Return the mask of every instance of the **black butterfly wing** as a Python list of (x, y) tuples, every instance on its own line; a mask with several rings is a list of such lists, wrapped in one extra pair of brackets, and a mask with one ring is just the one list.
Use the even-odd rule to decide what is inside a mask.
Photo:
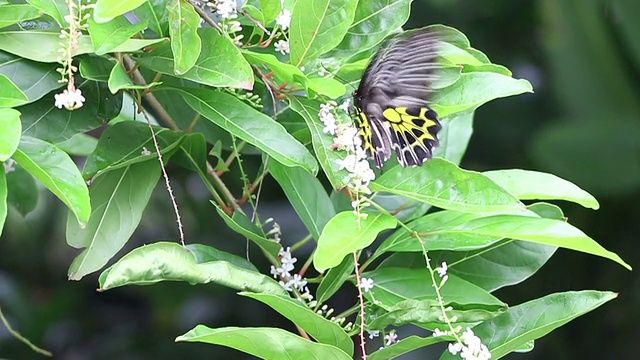
[(402, 166), (413, 166), (421, 164), (432, 156), (432, 148), (438, 145), (437, 134), (441, 127), (436, 114), (428, 105), (431, 93), (431, 84), (436, 78), (435, 72), (440, 66), (436, 61), (439, 50), (438, 46), (439, 42), (437, 34), (425, 29), (421, 29), (397, 36), (386, 43), (376, 54), (365, 71), (354, 99), (360, 132), (363, 136), (366, 149), (373, 158), (376, 166), (380, 169), (384, 162), (390, 158), (392, 149), (395, 149), (399, 161)]

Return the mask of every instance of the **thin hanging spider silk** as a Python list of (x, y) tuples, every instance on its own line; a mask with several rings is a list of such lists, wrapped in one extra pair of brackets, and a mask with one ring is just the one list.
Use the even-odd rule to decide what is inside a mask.
[(435, 70), (441, 67), (437, 62), (439, 40), (437, 34), (427, 29), (419, 29), (401, 34), (389, 40), (376, 54), (369, 64), (354, 95), (356, 119), (368, 155), (373, 157), (376, 167), (381, 168), (395, 150), (398, 161), (403, 167), (420, 165), (432, 157), (432, 149), (439, 145), (437, 135), (441, 128), (436, 112), (429, 107), (429, 99), (432, 94), (432, 84), (436, 77)]

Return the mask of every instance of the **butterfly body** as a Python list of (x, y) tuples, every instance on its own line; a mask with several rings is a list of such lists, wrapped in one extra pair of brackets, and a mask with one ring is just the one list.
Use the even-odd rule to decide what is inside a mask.
[(367, 67), (357, 90), (354, 94), (354, 102), (356, 113), (356, 119), (367, 153), (373, 157), (376, 167), (381, 168), (395, 150), (399, 163), (403, 166), (417, 166), (432, 157), (432, 149), (438, 145), (437, 134), (441, 128), (436, 112), (429, 107), (429, 98), (432, 94), (431, 84), (436, 79), (435, 71), (439, 66), (436, 60), (438, 53), (438, 39), (436, 34), (424, 29), (394, 37), (378, 51)]

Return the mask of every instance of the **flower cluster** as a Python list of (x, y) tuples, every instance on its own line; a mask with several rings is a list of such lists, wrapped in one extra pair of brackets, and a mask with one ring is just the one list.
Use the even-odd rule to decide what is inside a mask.
[(482, 344), (481, 339), (475, 335), (473, 331), (468, 327), (461, 336), (462, 342), (451, 343), (448, 347), (449, 352), (454, 355), (460, 354), (460, 358), (467, 360), (487, 360), (491, 358), (491, 354), (486, 345)]
[(54, 95), (55, 101), (55, 105), (58, 109), (62, 109), (63, 106), (68, 110), (74, 110), (82, 107), (86, 99), (82, 95), (82, 91), (72, 86), (71, 89), (65, 89), (62, 93)]
[(342, 151), (346, 151), (347, 155), (342, 159), (336, 161), (340, 170), (344, 169), (347, 170), (348, 174), (344, 181), (348, 190), (352, 193), (352, 205), (355, 214), (365, 219), (367, 214), (360, 212), (361, 208), (369, 205), (368, 200), (366, 196), (372, 194), (368, 184), (375, 179), (375, 174), (371, 168), (365, 151), (363, 148), (363, 142), (358, 130), (354, 125), (341, 122), (336, 115), (337, 109), (346, 113), (350, 105), (349, 99), (338, 106), (336, 102), (330, 101), (324, 104), (321, 104), (319, 116), (324, 125), (323, 132), (327, 134), (334, 135), (332, 149)]
[(90, 16), (89, 10), (96, 6), (92, 4), (82, 4), (80, 0), (77, 3), (73, 0), (66, 0), (68, 14), (64, 16), (64, 20), (68, 23), (68, 28), (63, 28), (60, 33), (59, 38), (61, 38), (59, 51), (60, 55), (57, 61), (62, 65), (55, 70), (61, 74), (60, 82), (68, 84), (66, 89), (60, 94), (55, 95), (55, 106), (60, 109), (64, 107), (68, 110), (73, 110), (82, 107), (85, 99), (82, 95), (80, 90), (75, 88), (74, 73), (79, 70), (73, 63), (73, 55), (78, 49), (78, 40), (82, 34), (82, 30), (88, 28), (87, 20)]
[(279, 26), (285, 39), (283, 40), (278, 40), (274, 45), (275, 50), (279, 52), (283, 55), (290, 54), (290, 46), (287, 35), (285, 32), (290, 26), (292, 13), (291, 11), (283, 8), (282, 12), (278, 16), (276, 19), (276, 25)]
[(209, 1), (206, 5), (214, 10), (215, 13), (219, 15), (223, 19), (233, 19), (237, 18), (237, 5), (236, 0), (212, 0), (214, 1)]
[(442, 263), (441, 267), (439, 267), (435, 268), (435, 271), (438, 272), (439, 277), (440, 275), (441, 281), (439, 287), (441, 287), (445, 284), (448, 279), (448, 273), (447, 275), (448, 267), (448, 266), (446, 262), (442, 262)]
[[(297, 258), (293, 257), (290, 251), (290, 247), (285, 248), (287, 249), (281, 248), (279, 252), (280, 266), (277, 267), (272, 264), (270, 272), (276, 279), (280, 278), (279, 283), (288, 291), (298, 293), (298, 300), (303, 301), (310, 302), (314, 299), (307, 286), (307, 280), (299, 274), (291, 274), (295, 267), (294, 265), (297, 261)], [(274, 222), (273, 228), (268, 234), (273, 236), (272, 240), (279, 243), (281, 234), (279, 225)]]

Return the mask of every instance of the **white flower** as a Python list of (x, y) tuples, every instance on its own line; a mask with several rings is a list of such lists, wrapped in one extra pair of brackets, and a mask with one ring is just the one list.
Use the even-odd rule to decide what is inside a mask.
[(374, 286), (374, 280), (370, 278), (364, 278), (364, 277), (361, 279), (360, 288), (362, 288), (364, 292), (367, 292), (371, 290)]
[(380, 331), (379, 330), (375, 330), (373, 331), (367, 331), (369, 334), (369, 338), (372, 339), (379, 336), (380, 335)]
[(476, 336), (470, 328), (467, 328), (461, 336), (462, 342), (454, 343), (449, 344), (448, 349), (452, 355), (457, 355), (459, 352), (461, 358), (467, 360), (487, 360), (491, 358), (491, 354), (486, 345), (482, 344), (481, 339)]
[(338, 108), (348, 114), (351, 107), (351, 98), (347, 98), (344, 102), (339, 105)]
[(141, 155), (146, 156), (151, 155), (151, 152), (145, 147), (144, 146), (141, 152)]
[(3, 163), (5, 174), (7, 174), (16, 170), (15, 167), (16, 162), (12, 159), (8, 159), (5, 163), (4, 161)]
[(385, 346), (389, 346), (397, 342), (398, 341), (398, 337), (394, 329), (391, 332), (386, 335), (385, 335), (384, 339), (386, 340)]
[(209, 6), (215, 8), (215, 12), (223, 19), (232, 19), (237, 17), (237, 5), (236, 0), (214, 0), (213, 5), (206, 4)]
[(55, 106), (61, 110), (63, 106), (68, 110), (74, 110), (82, 107), (86, 99), (82, 95), (81, 89), (75, 89), (70, 91), (66, 88), (63, 92), (54, 96), (55, 100)]
[(461, 351), (463, 346), (461, 343), (457, 342), (455, 343), (451, 343), (448, 345), (448, 349), (449, 351), (452, 355), (456, 355)]
[(445, 336), (448, 335), (448, 331), (445, 330), (445, 331), (438, 329), (440, 328), (435, 328), (433, 333), (432, 336), (435, 337)]
[(283, 10), (279, 15), (276, 20), (276, 24), (280, 26), (282, 30), (286, 30), (289, 28), (291, 20), (291, 11), (287, 10), (288, 9), (283, 9)]
[(447, 262), (442, 262), (442, 266), (435, 269), (438, 273), (441, 278), (447, 275), (448, 267), (449, 266), (445, 263)]
[(285, 40), (279, 40), (274, 44), (275, 50), (280, 52), (283, 55), (289, 54), (290, 53), (290, 49), (289, 42)]

